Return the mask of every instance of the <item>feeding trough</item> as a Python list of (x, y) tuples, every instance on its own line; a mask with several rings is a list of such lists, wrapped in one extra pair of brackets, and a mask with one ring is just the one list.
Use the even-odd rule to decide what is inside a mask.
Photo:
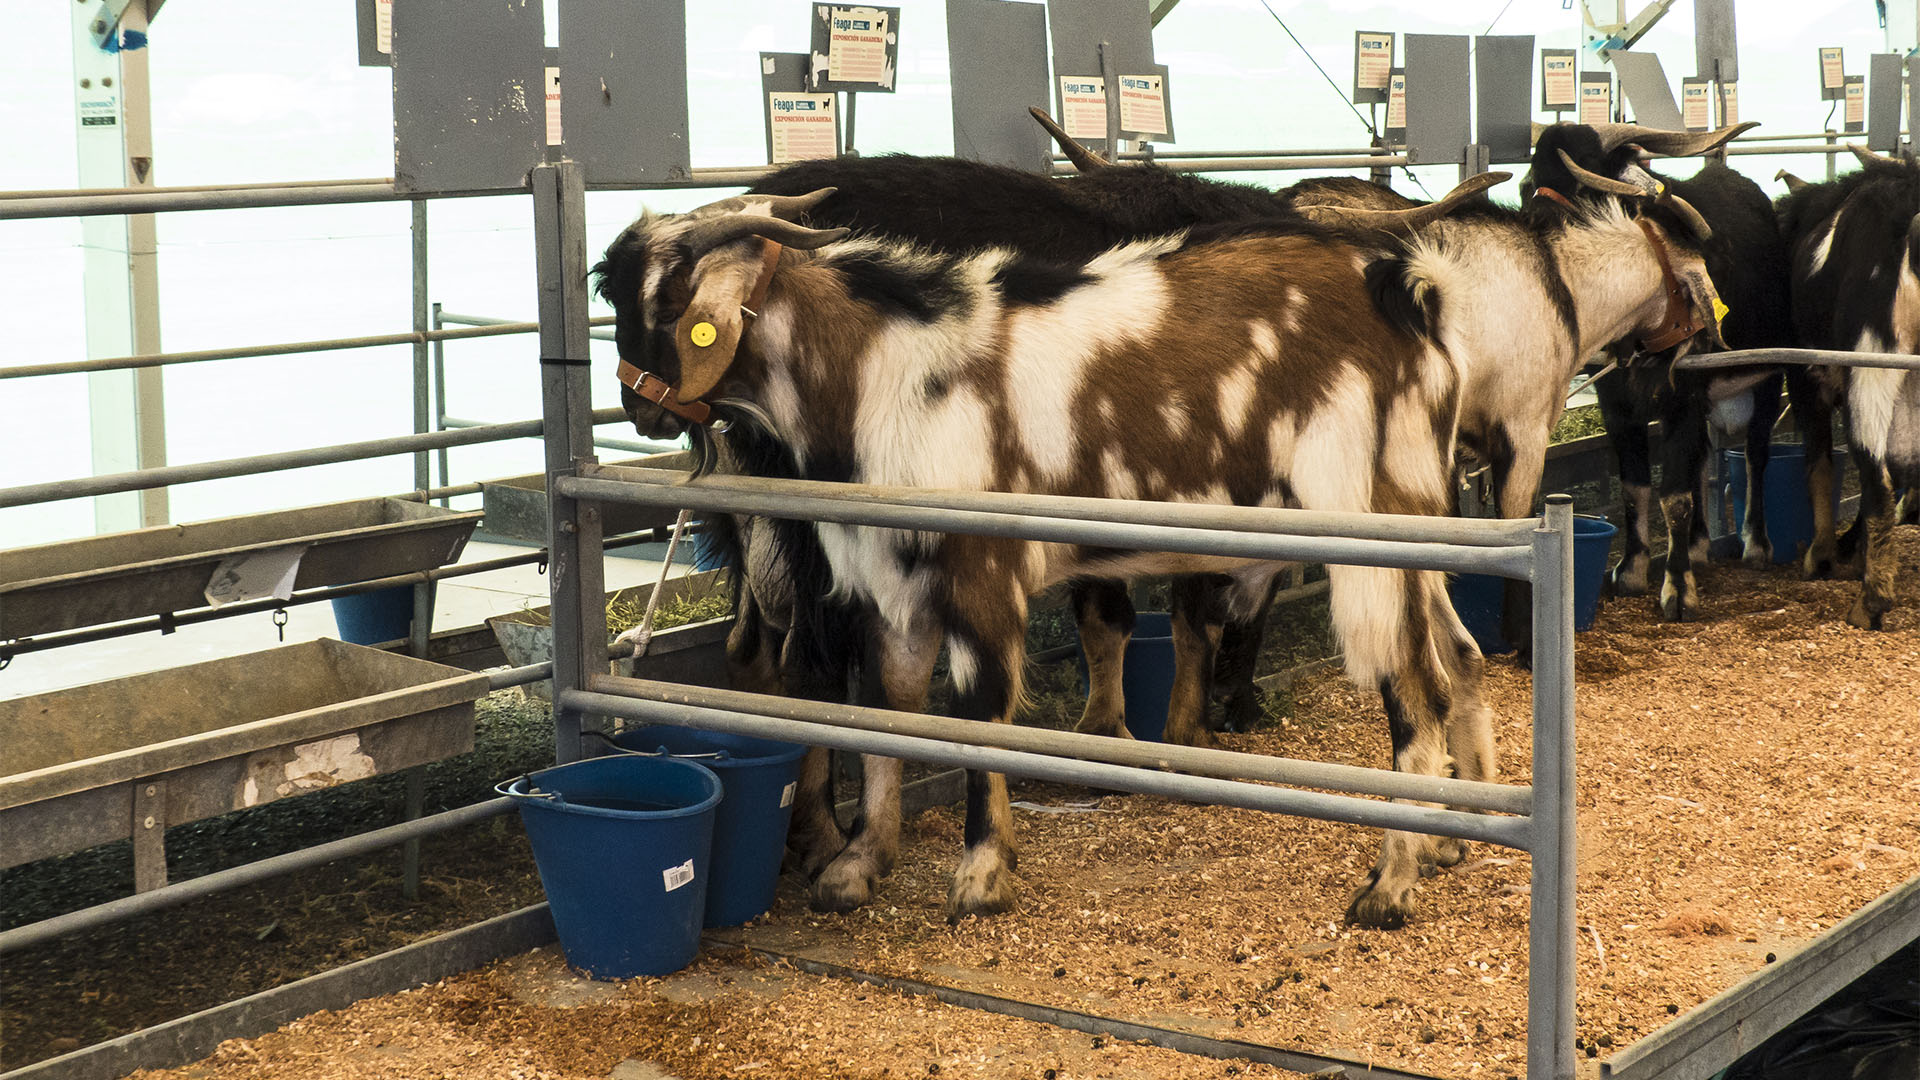
[[(658, 679), (702, 686), (725, 688), (730, 684), (725, 662), (725, 642), (733, 620), (728, 616), (657, 631), (650, 640), (647, 656), (636, 662), (628, 658), (611, 662), (608, 670), (623, 676)], [(545, 606), (494, 617), (487, 620), (511, 666), (522, 666), (550, 661), (553, 657), (553, 632), (550, 608)], [(723, 570), (701, 572), (669, 580), (662, 585), (661, 606), (683, 599), (727, 594), (730, 586)], [(645, 607), (655, 587), (644, 585), (607, 594), (606, 604)], [(551, 700), (551, 680), (525, 685), (526, 694), (538, 700)]]
[(138, 530), (0, 552), (0, 640), (206, 607), (208, 587), (218, 573), (242, 559), (282, 550), (290, 560), (298, 550), (294, 590), (354, 583), (441, 566), (458, 558), (481, 515), (402, 499), (374, 498)]
[[(540, 544), (547, 543), (549, 524), (544, 472), (482, 482), (482, 504), (485, 515), (485, 533), (492, 538)], [(601, 506), (603, 535), (614, 536), (675, 524), (677, 513), (674, 509), (610, 503)], [(676, 451), (613, 463), (618, 465), (686, 471), (692, 468), (694, 455), (689, 451)]]
[(0, 868), (134, 836), (137, 880), (150, 881), (140, 870), (142, 845), (157, 853), (163, 828), (465, 753), (473, 746), (474, 701), (489, 688), (486, 675), (325, 639), (0, 702), (0, 730), (8, 734), (7, 775), (0, 778)]

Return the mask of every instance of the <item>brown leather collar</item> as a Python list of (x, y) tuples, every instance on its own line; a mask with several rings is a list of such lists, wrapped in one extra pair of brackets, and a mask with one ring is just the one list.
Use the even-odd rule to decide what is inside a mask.
[[(641, 397), (653, 402), (665, 410), (697, 424), (707, 424), (711, 416), (711, 407), (702, 401), (680, 401), (672, 384), (652, 373), (643, 371), (622, 358), (616, 368), (617, 379)], [(761, 270), (755, 284), (742, 308), (743, 314), (750, 318), (757, 318), (766, 298), (783, 246), (779, 242), (764, 240)]]
[(1691, 299), (1674, 272), (1667, 248), (1652, 225), (1645, 218), (1636, 218), (1636, 223), (1646, 237), (1660, 267), (1667, 303), (1658, 331), (1641, 338), (1639, 345), (1642, 352), (1659, 353), (1671, 348), (1690, 338), (1705, 328), (1693, 306)]

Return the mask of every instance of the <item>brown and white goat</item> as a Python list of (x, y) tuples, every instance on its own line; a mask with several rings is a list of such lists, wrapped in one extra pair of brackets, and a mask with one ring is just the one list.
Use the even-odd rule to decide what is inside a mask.
[[(616, 239), (600, 267), (601, 291), (615, 305), (623, 366), (645, 393), (623, 396), (638, 429), (656, 438), (678, 434), (710, 408), (738, 440), (754, 431), (789, 455), (779, 471), (801, 477), (921, 487), (1423, 514), (1447, 511), (1460, 375), (1456, 361), (1420, 333), (1418, 303), (1404, 292), (1375, 304), (1365, 273), (1374, 253), (1312, 224), (1264, 225), (1205, 238), (1178, 235), (1128, 244), (1079, 263), (1051, 263), (992, 248), (961, 257), (791, 224), (804, 202), (745, 196), (677, 216), (644, 217)], [(867, 605), (879, 678), (891, 707), (920, 712), (944, 641), (961, 716), (1008, 723), (1021, 694), (1027, 597), (1073, 575), (1222, 572), (1265, 581), (1272, 563), (818, 524), (834, 593)], [(1336, 565), (1330, 569), (1332, 614), (1352, 679), (1383, 692), (1397, 770), (1485, 780), (1496, 772), (1492, 731), (1481, 696), (1482, 658), (1449, 606), (1440, 573)], [(969, 774), (966, 846), (947, 903), (949, 917), (1005, 911), (1015, 903), (1013, 825), (1002, 775)], [(815, 906), (846, 911), (868, 901), (897, 853), (899, 762), (868, 758), (861, 827), (814, 882)], [(1423, 864), (1452, 862), (1465, 850), (1458, 841), (1388, 832), (1378, 861), (1350, 903), (1349, 918), (1374, 926), (1402, 924)]]

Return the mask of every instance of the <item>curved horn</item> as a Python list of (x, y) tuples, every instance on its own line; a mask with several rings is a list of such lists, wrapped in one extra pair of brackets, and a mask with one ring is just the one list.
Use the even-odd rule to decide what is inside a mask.
[(1807, 186), (1809, 182), (1784, 169), (1777, 171), (1774, 179), (1784, 182), (1790, 192), (1797, 191)]
[(1111, 167), (1112, 163), (1099, 154), (1086, 148), (1059, 126), (1047, 112), (1037, 107), (1030, 107), (1029, 112), (1052, 137), (1078, 171), (1083, 173)]
[(1697, 156), (1714, 152), (1739, 135), (1758, 126), (1758, 122), (1751, 121), (1706, 132), (1675, 131), (1630, 124), (1604, 126), (1610, 129), (1602, 134), (1602, 140), (1609, 150), (1625, 143), (1636, 144), (1649, 153), (1669, 157)]
[(1856, 157), (1863, 167), (1873, 164), (1898, 164), (1896, 159), (1880, 154), (1858, 144), (1848, 142), (1847, 147)]
[(1548, 125), (1535, 121), (1530, 123), (1530, 144), (1537, 144), (1542, 136), (1552, 125)]
[(770, 216), (784, 220), (791, 221), (814, 208), (837, 192), (837, 188), (829, 186), (798, 196), (768, 195), (749, 195), (745, 197), (749, 202), (765, 202), (766, 212)]
[[(1566, 150), (1562, 149), (1557, 152), (1564, 165), (1581, 184), (1592, 189), (1612, 194), (1634, 196), (1652, 194), (1638, 185), (1599, 175), (1583, 168), (1575, 162)], [(1622, 128), (1629, 125), (1610, 125)]]
[(1405, 235), (1445, 216), (1461, 205), (1479, 196), (1488, 189), (1511, 178), (1512, 174), (1505, 172), (1490, 172), (1473, 176), (1462, 182), (1440, 199), (1432, 203), (1401, 210), (1384, 210), (1328, 205), (1312, 205), (1299, 207), (1299, 212), (1308, 219), (1322, 224), (1376, 229), (1398, 235)]
[(803, 250), (811, 250), (839, 240), (851, 233), (848, 228), (813, 229), (774, 217), (752, 214), (737, 213), (693, 223), (681, 237), (696, 258), (725, 244), (750, 236), (756, 236), (775, 241), (785, 246)]
[(1697, 238), (1704, 241), (1711, 237), (1712, 230), (1702, 215), (1689, 203), (1681, 197), (1664, 190), (1657, 201), (1675, 210), (1682, 218)]

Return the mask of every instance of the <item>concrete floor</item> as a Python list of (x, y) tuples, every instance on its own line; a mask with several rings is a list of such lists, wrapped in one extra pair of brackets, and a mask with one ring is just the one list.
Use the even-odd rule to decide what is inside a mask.
[[(13, 698), (145, 672), (273, 648), (282, 643), (269, 611), (183, 627), (171, 634), (144, 633), (18, 656), (0, 674), (0, 699)], [(548, 604), (548, 579), (532, 564), (441, 581), (436, 593), (434, 630), (445, 630), (484, 624), (489, 616)], [(607, 557), (605, 575), (609, 590), (659, 581), (664, 544), (629, 550), (637, 557)], [(338, 636), (331, 606), (327, 602), (289, 606), (285, 644)], [(475, 540), (468, 543), (459, 562), (467, 563), (524, 552), (526, 547)], [(691, 571), (690, 554), (683, 545), (673, 568), (673, 577)]]

